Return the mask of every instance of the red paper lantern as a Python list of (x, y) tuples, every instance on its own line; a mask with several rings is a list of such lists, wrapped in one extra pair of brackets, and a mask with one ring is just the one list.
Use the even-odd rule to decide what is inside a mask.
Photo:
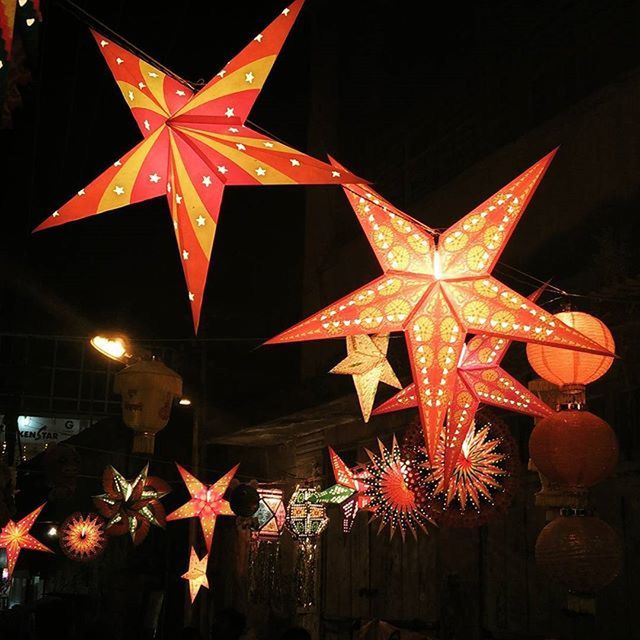
[[(529, 362), (536, 373), (546, 380), (561, 387), (582, 387), (598, 379), (606, 373), (613, 362), (613, 358), (605, 355), (581, 352), (533, 343), (528, 343), (526, 349)], [(604, 323), (597, 318), (583, 312), (565, 311), (554, 316), (567, 325), (575, 329), (609, 351), (614, 352), (615, 344), (611, 333)]]
[(618, 444), (614, 431), (604, 420), (585, 410), (563, 410), (539, 421), (532, 432), (529, 443), (530, 456), (539, 472), (560, 486), (575, 488), (586, 488), (594, 485), (606, 478), (613, 472), (618, 458)]
[(539, 535), (535, 547), (535, 556), (538, 566), (552, 579), (564, 584), (570, 591), (581, 594), (592, 594), (613, 581), (620, 571), (622, 559), (622, 546), (618, 535), (606, 522), (596, 517), (580, 515), (562, 515), (546, 525)]

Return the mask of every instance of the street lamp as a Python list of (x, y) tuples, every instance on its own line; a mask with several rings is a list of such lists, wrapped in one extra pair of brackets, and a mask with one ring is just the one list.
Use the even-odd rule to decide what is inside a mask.
[(174, 399), (182, 397), (182, 377), (144, 350), (131, 348), (128, 338), (121, 335), (96, 335), (90, 341), (92, 346), (108, 358), (128, 364), (116, 373), (114, 379), (114, 392), (122, 397), (122, 415), (124, 423), (135, 432), (132, 451), (139, 453), (153, 453), (155, 435), (167, 425)]

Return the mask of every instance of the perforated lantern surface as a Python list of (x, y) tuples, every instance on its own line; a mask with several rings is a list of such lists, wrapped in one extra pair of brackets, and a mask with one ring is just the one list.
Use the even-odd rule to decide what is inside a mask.
[(286, 517), (286, 509), (283, 500), (283, 493), (281, 489), (273, 488), (260, 488), (259, 486), (258, 491), (260, 498), (258, 509), (254, 515), (255, 525), (255, 530), (259, 541), (263, 541), (270, 542), (278, 540), (284, 526)]
[(294, 538), (300, 540), (316, 538), (322, 533), (327, 526), (329, 521), (326, 512), (326, 505), (320, 502), (318, 496), (320, 492), (320, 487), (304, 487), (298, 486), (292, 495), (287, 506), (286, 526)]
[[(528, 344), (526, 351), (529, 362), (536, 373), (546, 380), (561, 387), (567, 385), (586, 385), (602, 377), (610, 369), (614, 359), (605, 355), (586, 353), (537, 344)], [(615, 352), (615, 345), (613, 337), (606, 325), (599, 319), (586, 313), (574, 311), (567, 311), (556, 314), (557, 319), (574, 328), (611, 352)]]

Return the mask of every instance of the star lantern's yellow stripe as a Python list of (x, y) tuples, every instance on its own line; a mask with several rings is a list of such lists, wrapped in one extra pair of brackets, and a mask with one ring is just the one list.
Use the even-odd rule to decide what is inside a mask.
[[(231, 147), (197, 131), (190, 129), (188, 135), (194, 139), (203, 143), (207, 146), (230, 160), (252, 176), (262, 184), (297, 184), (295, 180), (279, 171), (264, 161), (256, 159), (247, 153)], [(260, 175), (257, 171), (262, 168), (266, 170), (265, 175)]]
[[(209, 87), (202, 90), (192, 98), (178, 114), (183, 115), (208, 102), (243, 91), (261, 89), (276, 59), (275, 54), (254, 61), (223, 77)], [(247, 82), (247, 74), (252, 74), (253, 78), (252, 82)]]
[[(213, 133), (192, 127), (180, 127), (178, 124), (178, 127), (186, 132), (197, 134), (203, 134), (209, 137), (224, 141), (228, 141), (234, 145), (239, 143), (258, 149), (267, 149), (271, 152), (279, 152), (291, 154), (302, 162), (304, 162), (304, 154), (297, 150), (282, 143), (269, 139), (265, 139), (235, 135), (233, 134)], [(268, 147), (265, 146), (265, 142), (269, 143)]]
[(143, 92), (136, 86), (124, 81), (118, 81), (118, 85), (130, 109), (140, 108), (144, 108), (154, 112), (166, 118), (168, 114), (153, 100)]
[(144, 80), (144, 82), (151, 93), (166, 116), (170, 116), (170, 110), (166, 102), (164, 92), (164, 84), (165, 74), (160, 71), (142, 59), (139, 62), (139, 67)]
[(161, 126), (147, 138), (129, 158), (125, 161), (108, 186), (103, 194), (95, 213), (99, 213), (126, 205), (130, 203), (131, 194), (140, 170), (145, 159), (160, 135), (164, 131), (165, 127)]
[[(171, 151), (177, 178), (182, 191), (181, 195), (184, 203), (187, 208), (188, 216), (192, 225), (194, 233), (203, 251), (208, 258), (211, 255), (216, 228), (217, 226), (206, 206), (202, 201), (198, 193), (191, 180), (174, 139), (174, 134), (171, 132)], [(197, 224), (196, 218), (202, 215), (206, 219), (206, 223), (201, 226)]]

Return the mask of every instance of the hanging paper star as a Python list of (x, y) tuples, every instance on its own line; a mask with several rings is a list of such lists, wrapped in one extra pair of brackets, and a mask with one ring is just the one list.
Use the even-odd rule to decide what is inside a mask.
[(207, 551), (210, 552), (217, 518), (220, 515), (231, 516), (235, 515), (228, 502), (223, 497), (239, 466), (235, 466), (215, 483), (207, 487), (182, 467), (177, 465), (179, 471), (191, 496), (191, 500), (167, 516), (168, 521), (186, 518), (197, 517), (199, 518), (205, 540)]
[[(480, 402), (538, 417), (544, 417), (553, 413), (552, 409), (540, 400), (503, 369), (500, 364), (513, 340), (481, 334), (475, 336), (463, 346), (455, 374), (456, 376), (452, 402), (447, 419), (447, 427), (445, 431), (444, 466), (443, 470), (445, 482), (450, 478), (461, 450), (462, 445), (473, 423)], [(415, 386), (413, 382), (373, 411), (374, 415), (391, 412), (418, 406)], [(528, 299), (535, 302), (546, 287), (543, 286), (530, 295)]]
[(404, 332), (418, 394), (421, 419), (429, 456), (433, 458), (447, 410), (453, 398), (458, 363), (467, 333), (483, 333), (499, 338), (521, 340), (603, 354), (602, 347), (558, 320), (490, 275), (509, 238), (553, 157), (551, 152), (497, 193), (439, 235), (394, 207), (364, 185), (351, 185), (345, 191), (385, 274), (272, 339), (269, 344), (396, 331)]
[(366, 470), (357, 471), (350, 469), (332, 448), (328, 447), (336, 484), (320, 492), (318, 498), (320, 502), (340, 505), (343, 512), (343, 533), (349, 533), (353, 526), (357, 513), (368, 508), (370, 500), (365, 494), (367, 487), (366, 479), (367, 475)]
[(159, 478), (148, 475), (148, 463), (141, 472), (131, 481), (122, 476), (113, 466), (108, 466), (103, 473), (103, 486), (105, 493), (94, 497), (93, 501), (99, 512), (108, 520), (106, 526), (107, 534), (115, 536), (130, 533), (134, 545), (140, 544), (146, 537), (152, 525), (165, 528), (165, 512), (160, 500), (170, 492), (169, 485)]
[(92, 560), (99, 556), (105, 549), (107, 544), (107, 539), (105, 535), (105, 524), (101, 517), (91, 512), (85, 516), (78, 512), (67, 517), (60, 528), (60, 545), (63, 552), (71, 559), (83, 562)]
[(397, 378), (386, 357), (389, 341), (389, 334), (385, 335), (373, 336), (364, 335), (348, 336), (346, 340), (348, 356), (332, 369), (331, 374), (352, 375), (365, 423), (369, 421), (379, 382), (381, 381), (396, 388), (401, 388), (401, 384)]
[(0, 532), (0, 548), (5, 549), (7, 560), (7, 566), (9, 579), (12, 576), (18, 557), (22, 549), (53, 553), (52, 550), (41, 543), (29, 533), (29, 532), (45, 505), (43, 504), (32, 512), (16, 523), (10, 519)]
[(38, 230), (80, 219), (159, 196), (167, 197), (187, 285), (194, 324), (197, 332), (203, 296), (224, 186), (239, 185), (318, 184), (354, 182), (356, 178), (347, 171), (341, 171), (257, 132), (246, 124), (249, 113), (303, 4), (303, 0), (297, 0), (195, 94), (184, 82), (165, 73), (134, 54), (95, 32), (94, 37), (139, 127), (144, 139), (39, 226)]
[(404, 542), (407, 529), (417, 538), (416, 530), (418, 526), (426, 533), (426, 522), (432, 522), (425, 509), (424, 501), (416, 493), (416, 487), (426, 486), (426, 470), (401, 451), (394, 435), (391, 449), (387, 450), (382, 442), (378, 440), (380, 455), (376, 455), (367, 449), (371, 462), (368, 466), (368, 485), (364, 493), (370, 500), (370, 505), (374, 511), (373, 518), (379, 520), (378, 534), (389, 523), (391, 539), (398, 527)]
[(191, 603), (193, 603), (201, 587), (209, 588), (208, 579), (206, 573), (209, 556), (208, 552), (200, 559), (192, 546), (191, 549), (189, 567), (187, 572), (180, 576), (189, 582), (189, 588)]

